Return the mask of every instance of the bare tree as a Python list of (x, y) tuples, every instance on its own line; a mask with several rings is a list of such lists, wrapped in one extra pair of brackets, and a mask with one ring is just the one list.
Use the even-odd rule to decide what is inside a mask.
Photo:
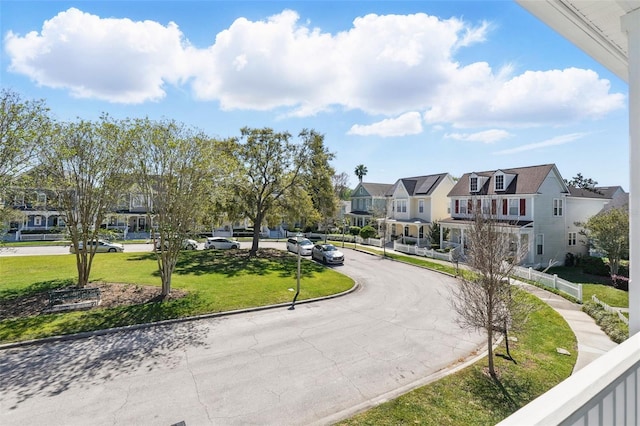
[(472, 273), (463, 274), (460, 279), (460, 285), (451, 292), (451, 305), (458, 315), (458, 321), (461, 327), (484, 331), (487, 336), (489, 372), (493, 379), (497, 377), (495, 371), (493, 345), (497, 333), (503, 334), (508, 341), (507, 330), (513, 330), (525, 321), (532, 308), (511, 287), (509, 277), (513, 269), (526, 254), (528, 248), (518, 244), (517, 234), (512, 232), (513, 228), (507, 223), (502, 223), (493, 218), (476, 211), (471, 225), (467, 233), (467, 265)]

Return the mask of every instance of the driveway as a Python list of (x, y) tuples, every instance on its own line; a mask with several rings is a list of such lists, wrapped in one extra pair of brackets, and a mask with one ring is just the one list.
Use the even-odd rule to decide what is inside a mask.
[(336, 269), (356, 279), (361, 288), (346, 297), (298, 305), (294, 311), (283, 308), (122, 332), (84, 339), (0, 351), (0, 424), (5, 425), (171, 425), (184, 421), (186, 425), (292, 425), (329, 424), (422, 383), (475, 352), (484, 344), (484, 336), (459, 329), (447, 301), (448, 287), (455, 282), (447, 276), (346, 249), (346, 264)]

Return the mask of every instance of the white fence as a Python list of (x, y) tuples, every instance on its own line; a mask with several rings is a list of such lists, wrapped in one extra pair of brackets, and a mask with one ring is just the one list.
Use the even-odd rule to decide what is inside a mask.
[(539, 283), (547, 287), (549, 287), (565, 293), (573, 297), (582, 303), (582, 284), (578, 284), (567, 281), (560, 278), (556, 275), (551, 275), (534, 270), (533, 268), (515, 267), (512, 272), (515, 276)]
[(599, 305), (605, 310), (612, 313), (617, 313), (618, 316), (621, 321), (628, 325), (629, 321), (627, 317), (623, 314), (619, 308), (615, 308), (610, 306), (604, 302), (600, 301), (596, 296), (596, 294), (592, 295), (592, 300)]
[(47, 233), (39, 234), (28, 234), (20, 233), (20, 241), (57, 241), (65, 239), (65, 234), (45, 234)]
[(437, 251), (433, 249), (429, 249), (422, 247), (418, 247), (415, 245), (410, 245), (394, 242), (394, 250), (400, 252), (425, 257), (441, 260), (449, 262), (452, 261), (451, 252), (443, 253)]

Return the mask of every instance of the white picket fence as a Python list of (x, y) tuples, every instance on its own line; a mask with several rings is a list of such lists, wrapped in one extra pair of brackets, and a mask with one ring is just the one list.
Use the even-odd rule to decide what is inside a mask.
[(517, 265), (512, 272), (515, 276), (529, 280), (557, 290), (565, 293), (575, 298), (581, 303), (583, 295), (582, 284), (578, 284), (567, 281), (558, 277), (556, 274), (552, 275), (537, 271), (532, 268), (518, 267)]
[(603, 307), (603, 309), (604, 309), (609, 312), (616, 313), (621, 321), (628, 325), (629, 323), (629, 319), (624, 315), (623, 314), (620, 309), (616, 308), (610, 306), (604, 302), (600, 301), (596, 296), (597, 295), (592, 295), (592, 300), (596, 303)]
[(410, 245), (394, 242), (394, 251), (425, 257), (441, 260), (449, 262), (452, 260), (451, 256), (451, 252), (444, 253), (436, 251), (436, 250), (423, 247), (419, 247), (415, 245)]

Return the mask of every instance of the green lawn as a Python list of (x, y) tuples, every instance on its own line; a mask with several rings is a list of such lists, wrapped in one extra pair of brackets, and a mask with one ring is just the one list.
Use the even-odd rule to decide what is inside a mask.
[[(229, 251), (187, 251), (183, 252), (173, 276), (172, 288), (188, 290), (189, 296), (177, 300), (114, 308), (52, 314), (44, 314), (27, 318), (6, 319), (0, 322), (0, 342), (9, 342), (162, 320), (286, 302), (291, 301), (294, 293), (289, 289), (296, 287), (296, 257), (279, 250), (263, 250), (258, 258), (247, 257), (248, 251), (244, 250), (236, 253)], [(8, 257), (0, 258), (0, 299), (13, 298), (67, 285), (74, 282), (76, 276), (75, 257), (71, 255)], [(161, 281), (158, 275), (156, 259), (154, 253), (116, 253), (96, 255), (90, 280), (157, 286), (159, 293)], [(301, 268), (301, 291), (298, 300), (302, 300), (342, 292), (352, 287), (353, 280), (331, 269), (304, 259)]]
[(604, 277), (583, 273), (582, 269), (577, 267), (557, 267), (549, 269), (548, 273), (552, 274), (556, 274), (561, 278), (575, 283), (579, 283), (583, 284), (583, 302), (591, 301), (591, 298), (594, 294), (602, 301), (613, 307), (628, 307), (628, 292), (617, 289), (607, 284), (611, 281), (608, 277)]
[[(340, 423), (344, 425), (494, 425), (566, 378), (570, 375), (577, 356), (577, 344), (572, 331), (562, 317), (551, 308), (533, 296), (527, 295), (540, 308), (530, 318), (525, 329), (517, 335), (518, 342), (510, 342), (510, 352), (516, 360), (517, 364), (497, 355), (495, 359), (500, 381), (495, 381), (483, 372), (487, 365), (487, 358), (459, 372), (408, 393)], [(571, 351), (571, 356), (561, 355), (556, 352), (557, 346)], [(497, 354), (505, 354), (504, 345), (495, 350)]]

